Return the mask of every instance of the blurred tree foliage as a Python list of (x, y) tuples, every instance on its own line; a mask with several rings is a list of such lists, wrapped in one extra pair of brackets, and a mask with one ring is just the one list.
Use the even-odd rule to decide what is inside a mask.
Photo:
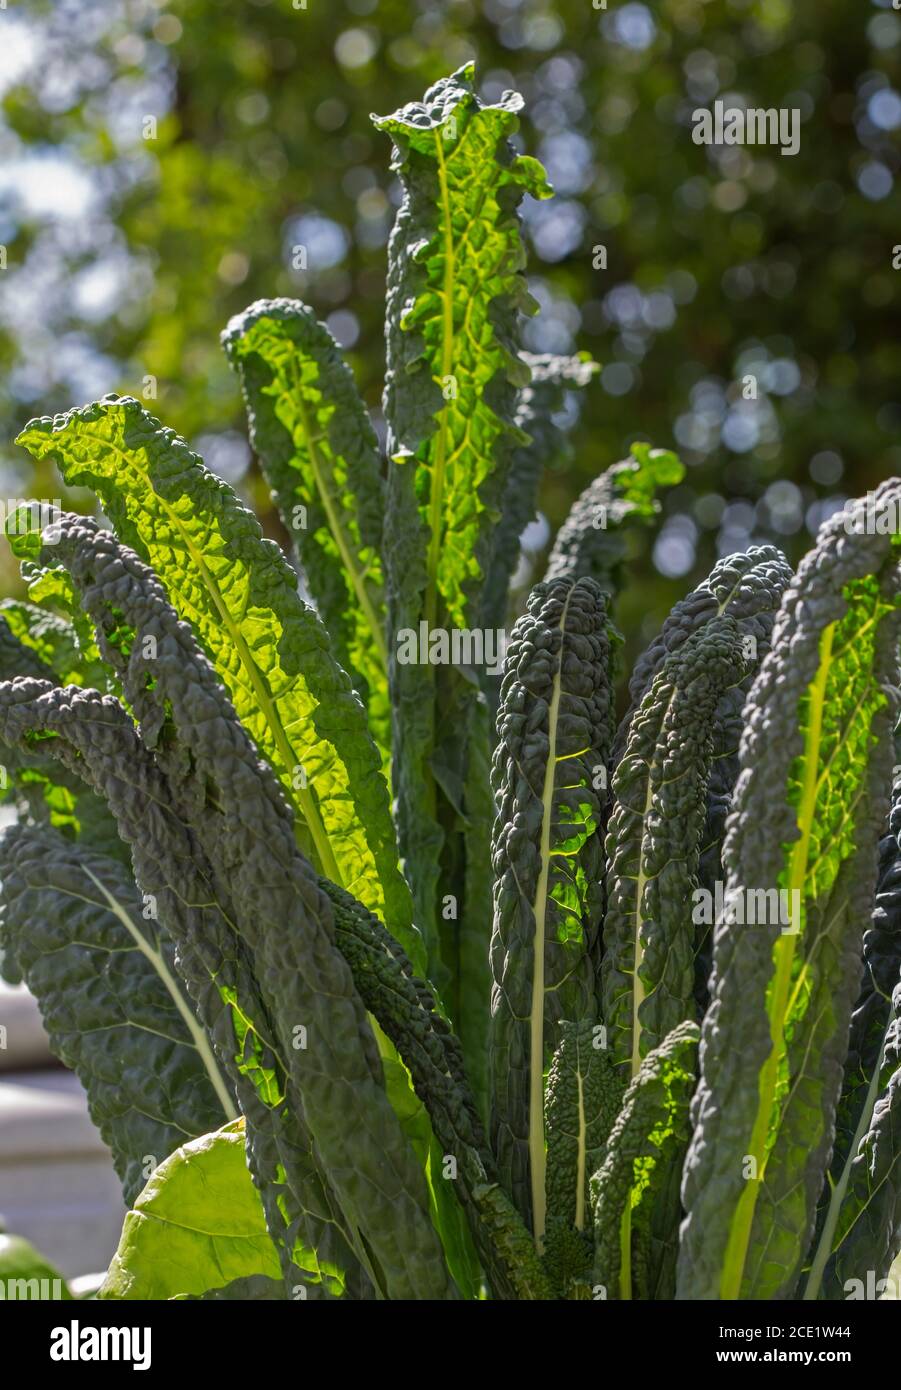
[[(243, 439), (241, 403), (216, 339), (229, 316), (260, 295), (306, 298), (345, 345), (367, 400), (378, 411), (383, 365), (382, 323), (385, 245), (398, 198), (384, 142), (368, 119), (418, 97), (429, 83), (474, 56), (487, 97), (513, 86), (525, 94), (522, 146), (544, 160), (559, 197), (526, 208), (532, 289), (543, 311), (524, 331), (533, 350), (589, 349), (604, 369), (584, 400), (574, 459), (545, 486), (544, 509), (556, 525), (577, 492), (638, 436), (678, 449), (690, 467), (686, 483), (670, 495), (653, 557), (638, 555), (639, 581), (624, 601), (623, 624), (652, 631), (670, 602), (722, 552), (771, 538), (797, 556), (838, 498), (864, 491), (901, 466), (900, 256), (899, 175), (901, 16), (886, 0), (539, 0), (31, 0), (3, 11), (2, 237), (8, 256), (0, 321), (0, 411), (5, 439), (31, 414), (57, 410), (111, 388), (141, 395), (150, 376), (159, 384), (151, 409), (201, 447), (212, 466), (248, 492), (259, 488)], [(716, 101), (801, 110), (801, 152), (790, 158), (774, 147), (701, 147), (692, 142), (692, 112)], [(7, 489), (26, 486), (26, 461), (11, 447), (3, 452)], [(758, 399), (744, 399), (747, 375), (758, 380)]]

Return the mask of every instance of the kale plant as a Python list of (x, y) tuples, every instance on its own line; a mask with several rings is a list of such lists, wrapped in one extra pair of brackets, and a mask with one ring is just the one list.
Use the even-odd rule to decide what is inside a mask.
[(105, 1298), (595, 1299), (838, 1299), (884, 1278), (901, 1242), (901, 778), (893, 784), (898, 693), (900, 481), (831, 519), (796, 574), (773, 546), (726, 557), (674, 610), (631, 674), (628, 711), (618, 724), (615, 695), (621, 641), (611, 615), (628, 555), (626, 526), (654, 520), (658, 491), (683, 476), (677, 457), (639, 442), (577, 500), (519, 617), (510, 612), (511, 580), (543, 473), (567, 447), (560, 404), (592, 378), (589, 360), (529, 356), (518, 349), (519, 319), (536, 308), (526, 291), (518, 203), (549, 194), (540, 165), (512, 149), (519, 98), (482, 104), (465, 68), (376, 126), (391, 137), (404, 196), (388, 250), (386, 458), (337, 344), (307, 306), (287, 299), (257, 303), (227, 327), (223, 343), (244, 387), (254, 449), (297, 551), (290, 562), (228, 486), (134, 399), (114, 397), (27, 425), (19, 442), (96, 496), (109, 524), (65, 513), (43, 528), (9, 525), (29, 599), (2, 604), (0, 734), (17, 821), (0, 844), (4, 971), (37, 994), (56, 1053), (80, 1075), (130, 1205)]

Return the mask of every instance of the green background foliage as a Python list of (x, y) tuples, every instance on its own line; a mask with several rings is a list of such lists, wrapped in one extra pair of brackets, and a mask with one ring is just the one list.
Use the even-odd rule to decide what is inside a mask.
[[(389, 145), (369, 122), (474, 56), (484, 96), (495, 101), (508, 86), (525, 93), (521, 148), (543, 159), (559, 196), (548, 204), (526, 199), (531, 288), (543, 310), (524, 330), (531, 351), (590, 349), (604, 371), (586, 393), (572, 464), (546, 482), (541, 502), (555, 527), (588, 479), (623, 455), (636, 435), (679, 450), (690, 473), (666, 498), (663, 530), (620, 608), (623, 626), (647, 641), (673, 600), (722, 553), (765, 539), (799, 554), (836, 498), (862, 493), (899, 468), (901, 348), (896, 331), (899, 273), (893, 270), (901, 119), (901, 17), (883, 0), (662, 0), (652, 6), (628, 0), (479, 0), (305, 0), (239, 0), (30, 0), (1, 12), (4, 176), (0, 239), (8, 251), (0, 325), (0, 430), (5, 491), (55, 496), (59, 485), (8, 443), (27, 418), (115, 389), (140, 395), (146, 375), (158, 378), (158, 398), (147, 405), (203, 451), (211, 465), (267, 506), (266, 491), (246, 449), (237, 384), (217, 343), (227, 319), (257, 296), (293, 295), (309, 301), (345, 344), (366, 399), (378, 413), (384, 366), (382, 327), (386, 242), (400, 190), (388, 167)], [(785, 158), (774, 147), (699, 147), (691, 140), (691, 112), (716, 100), (801, 109), (801, 153)], [(758, 402), (741, 399), (741, 377), (751, 371), (760, 379)], [(307, 247), (307, 270), (293, 269), (293, 246)], [(599, 245), (607, 249), (607, 270), (593, 268)]]

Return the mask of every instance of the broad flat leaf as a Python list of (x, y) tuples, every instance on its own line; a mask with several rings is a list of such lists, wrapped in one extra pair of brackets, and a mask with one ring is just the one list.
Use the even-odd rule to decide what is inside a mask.
[(164, 1300), (183, 1295), (198, 1295), (226, 1286), (235, 1279), (262, 1276), (282, 1281), (278, 1257), (267, 1230), (262, 1204), (246, 1166), (243, 1118), (216, 1131), (194, 1139), (174, 1151), (156, 1170), (126, 1216), (118, 1248), (99, 1294), (100, 1299)]
[(22, 1301), (41, 1298), (52, 1299), (58, 1295), (60, 1300), (72, 1301), (73, 1296), (58, 1269), (51, 1265), (29, 1241), (22, 1237), (0, 1231), (0, 1283), (3, 1287), (5, 1298), (11, 1300), (15, 1298)]
[[(201, 1295), (182, 1295), (185, 1300), (222, 1301), (286, 1301), (289, 1296), (286, 1292), (283, 1281), (263, 1275), (252, 1275), (235, 1279), (223, 1287), (210, 1290)], [(302, 1298), (304, 1293), (299, 1289), (293, 1297)]]
[[(263, 538), (258, 522), (173, 431), (167, 430), (133, 399), (112, 397), (64, 415), (32, 421), (19, 438), (36, 459), (54, 458), (68, 484), (94, 488), (121, 537), (155, 568), (180, 616), (188, 620), (225, 686), (244, 725), (277, 774), (299, 818), (302, 843), (325, 873), (390, 921), (394, 932), (415, 959), (421, 950), (412, 929), (410, 896), (399, 869), (386, 787), (361, 703), (332, 655), (324, 627), (297, 595), (295, 575), (275, 544)], [(45, 563), (55, 563), (54, 547), (47, 547)]]
[(11, 950), (28, 987), (37, 998), (53, 1050), (79, 1077), (87, 1093), (91, 1116), (111, 1151), (129, 1205), (146, 1182), (148, 1164), (157, 1165), (188, 1137), (200, 1136), (235, 1115), (237, 1106), (175, 969), (173, 946), (153, 919), (144, 919), (145, 904), (123, 864), (68, 841), (49, 828), (12, 827), (0, 841), (0, 945)]
[(390, 713), (387, 688), (387, 636), (381, 553), (384, 493), (377, 438), (351, 373), (328, 327), (317, 321), (312, 309), (294, 299), (260, 300), (230, 322), (222, 338), (228, 357), (239, 373), (248, 411), (251, 439), (286, 526), (295, 543), (313, 599), (331, 638), (337, 659), (351, 677), (367, 709), (376, 742), (386, 757), (390, 750)]
[(612, 740), (613, 694), (609, 679), (610, 637), (605, 596), (591, 580), (536, 585), (529, 598), (528, 611), (513, 628), (502, 690), (492, 777), (498, 803), (492, 850), (495, 877), (491, 961), (494, 980), (491, 1027), (491, 1132), (502, 1181), (540, 1244), (545, 1226), (544, 1076), (564, 1020), (575, 1022), (596, 1017), (596, 949), (600, 923), (603, 856), (601, 823), (606, 767)]
[(711, 1004), (703, 1025), (700, 1081), (693, 1108), (695, 1131), (685, 1169), (682, 1199), (688, 1214), (681, 1233), (679, 1298), (792, 1298), (811, 1238), (832, 1144), (852, 1013), (860, 986), (862, 942), (874, 901), (876, 849), (889, 799), (898, 685), (899, 594), (897, 538), (889, 527), (870, 535), (859, 526), (868, 508), (880, 516), (897, 516), (901, 488), (895, 480), (827, 523), (786, 593), (773, 631), (772, 646), (748, 697), (739, 779), (724, 852), (729, 896), (744, 904), (783, 894), (791, 925), (783, 930), (780, 912), (765, 911), (766, 922), (744, 927), (724, 919), (715, 930)]

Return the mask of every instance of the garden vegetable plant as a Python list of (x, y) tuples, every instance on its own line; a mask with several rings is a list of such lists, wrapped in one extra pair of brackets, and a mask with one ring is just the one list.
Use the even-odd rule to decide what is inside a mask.
[[(797, 574), (771, 545), (726, 557), (673, 611), (630, 675), (628, 711), (616, 719), (621, 640), (612, 615), (628, 556), (626, 528), (654, 521), (658, 492), (683, 476), (677, 457), (639, 442), (578, 499), (521, 614), (510, 613), (510, 583), (543, 472), (566, 446), (560, 404), (592, 378), (590, 361), (527, 356), (516, 345), (520, 315), (530, 312), (517, 207), (524, 195), (550, 196), (540, 165), (512, 149), (519, 98), (481, 103), (466, 67), (376, 126), (391, 138), (404, 197), (389, 245), (385, 456), (338, 346), (309, 308), (292, 300), (259, 301), (226, 328), (224, 346), (244, 388), (253, 445), (294, 545), (311, 604), (299, 595), (297, 569), (225, 483), (134, 399), (114, 397), (27, 425), (18, 442), (98, 497), (106, 522), (65, 512), (41, 530), (16, 513), (8, 527), (29, 593), (0, 607), (0, 735), (17, 821), (0, 843), (4, 971), (37, 995), (55, 1051), (81, 1078), (130, 1206), (104, 1298), (436, 1299), (842, 1299), (885, 1278), (901, 1243), (901, 850), (901, 779), (893, 779), (899, 679), (898, 479), (826, 523)], [(514, 620), (492, 670), (492, 641)]]

